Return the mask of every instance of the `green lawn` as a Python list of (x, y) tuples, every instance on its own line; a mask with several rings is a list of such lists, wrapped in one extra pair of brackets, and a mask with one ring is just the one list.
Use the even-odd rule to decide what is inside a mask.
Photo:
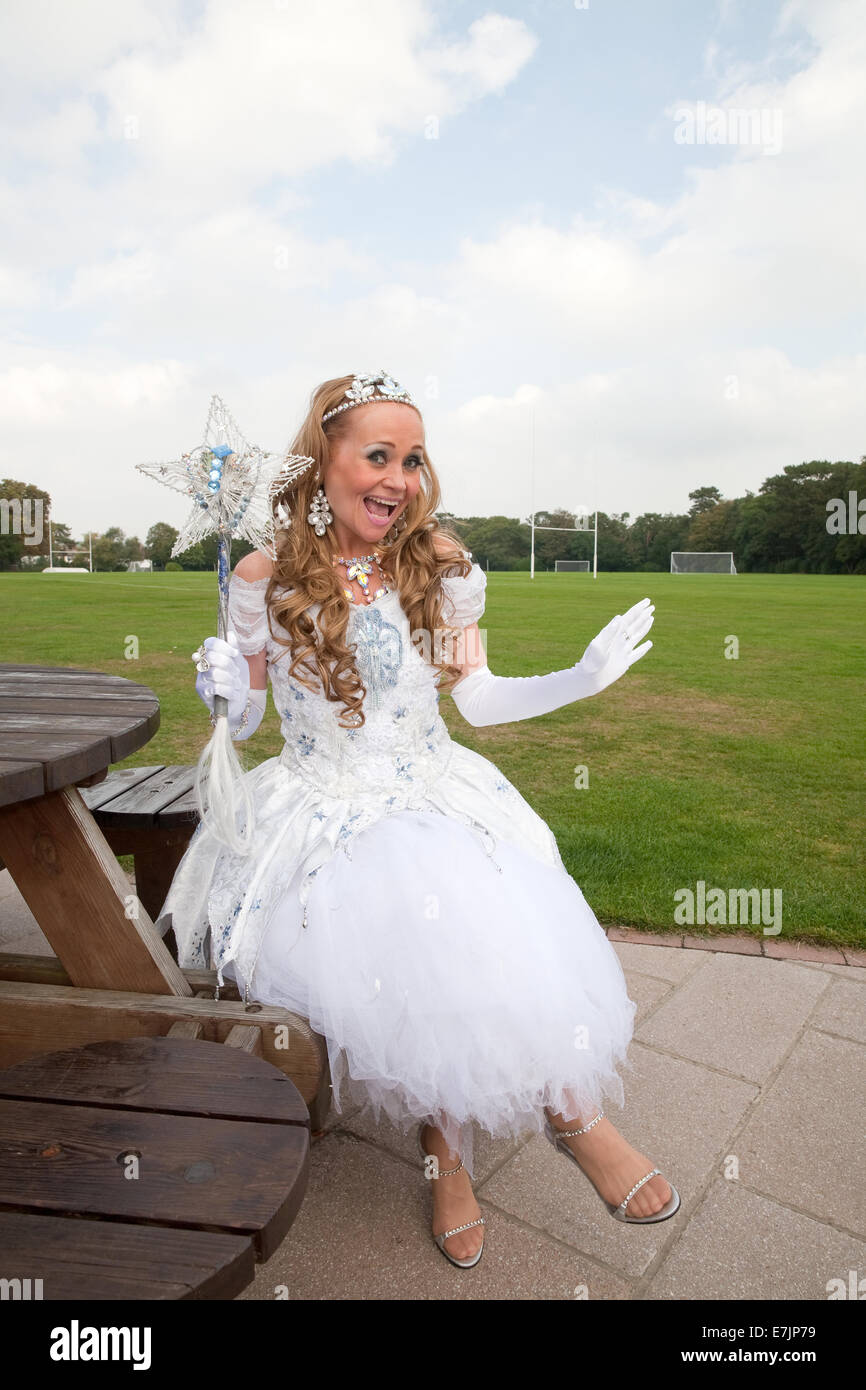
[[(606, 692), (540, 718), (477, 730), (465, 722), (448, 696), (441, 710), (453, 737), (495, 762), (553, 829), (565, 862), (601, 921), (663, 931), (675, 929), (676, 892), (703, 883), (713, 888), (782, 890), (782, 938), (864, 945), (864, 697), (866, 686), (866, 582), (862, 577), (613, 575), (492, 573), (484, 618), (489, 665), (497, 676), (531, 675), (570, 666), (608, 619), (647, 594), (656, 605), (652, 651)], [(156, 738), (125, 764), (194, 762), (211, 733), (205, 710), (195, 695), (191, 652), (216, 624), (216, 578), (208, 574), (0, 575), (4, 617), (1, 661), (83, 666), (124, 675), (153, 687), (161, 702), (162, 723)], [(280, 752), (278, 716), (270, 704), (266, 720), (249, 745), (236, 745), (248, 766)], [(763, 931), (754, 925), (694, 925), (694, 932)], [(575, 788), (575, 767), (587, 767), (589, 788)], [(739, 639), (739, 658), (725, 659), (726, 638)], [(138, 638), (138, 660), (124, 657), (129, 637)]]

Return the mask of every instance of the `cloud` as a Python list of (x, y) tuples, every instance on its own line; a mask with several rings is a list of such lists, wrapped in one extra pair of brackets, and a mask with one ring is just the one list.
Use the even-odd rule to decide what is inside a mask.
[[(672, 92), (658, 123), (683, 166), (680, 187), (671, 197), (604, 185), (587, 208), (574, 209), (561, 183), (527, 212), (520, 192), (497, 222), (479, 220), (439, 259), (407, 242), (399, 268), (352, 242), (352, 215), (322, 238), (303, 234), (294, 214), (316, 196), (316, 180), (342, 164), (384, 179), (400, 151), (423, 139), (426, 119), (470, 120), (472, 102), (497, 98), (529, 66), (543, 82), (545, 51), (522, 22), (486, 13), (460, 33), (443, 34), (429, 6), (405, 0), (279, 5), (236, 7), (222, 1), (202, 6), (195, 28), (169, 3), (124, 8), (85, 4), (84, 34), (99, 33), (92, 52), (76, 30), (67, 53), (51, 33), (33, 70), (30, 116), (15, 136), (24, 173), (7, 184), (0, 303), (31, 313), (25, 329), (17, 317), (0, 355), (1, 474), (35, 477), (57, 496), (59, 518), (78, 528), (134, 520), (141, 535), (171, 504), (146, 482), (132, 486), (134, 462), (173, 456), (196, 440), (212, 390), (223, 395), (244, 430), (268, 448), (286, 447), (316, 381), (346, 371), (386, 366), (420, 398), (447, 508), (464, 513), (529, 513), (533, 411), (537, 505), (596, 505), (608, 510), (685, 509), (690, 488), (714, 482), (730, 497), (804, 457), (860, 457), (866, 368), (861, 331), (866, 300), (861, 132), (866, 122), (866, 41), (853, 5), (797, 0), (783, 6), (766, 57), (747, 64), (731, 56), (719, 27), (706, 51), (701, 98), (709, 105), (782, 111), (782, 144), (775, 155), (755, 144), (707, 150), (673, 143), (674, 111), (699, 99)], [(39, 47), (32, 12), (12, 3), (0, 25), (19, 20), (17, 52)], [(190, 402), (200, 401), (202, 420), (190, 423)]]

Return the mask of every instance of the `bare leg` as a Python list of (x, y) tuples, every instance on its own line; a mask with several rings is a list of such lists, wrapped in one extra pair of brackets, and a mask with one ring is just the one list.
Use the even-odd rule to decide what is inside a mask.
[[(629, 1144), (605, 1116), (584, 1135), (568, 1137), (564, 1141), (572, 1150), (586, 1174), (606, 1201), (618, 1205), (634, 1185), (656, 1165)], [(660, 1174), (641, 1187), (628, 1204), (627, 1216), (654, 1216), (671, 1198), (671, 1187)], [(597, 1106), (580, 1117), (566, 1121), (561, 1113), (546, 1112), (556, 1129), (573, 1130), (588, 1124), (598, 1113)]]
[[(455, 1175), (449, 1172), (460, 1163), (460, 1154), (449, 1149), (440, 1130), (431, 1124), (421, 1126), (421, 1139), (426, 1153), (436, 1155), (440, 1171), (448, 1171), (450, 1175), (430, 1180), (433, 1200), (433, 1234), (440, 1234), (481, 1217), (482, 1213), (474, 1196), (469, 1175), (463, 1167)], [(477, 1226), (450, 1237), (445, 1243), (446, 1250), (455, 1259), (470, 1259), (477, 1253), (483, 1241), (484, 1226)]]

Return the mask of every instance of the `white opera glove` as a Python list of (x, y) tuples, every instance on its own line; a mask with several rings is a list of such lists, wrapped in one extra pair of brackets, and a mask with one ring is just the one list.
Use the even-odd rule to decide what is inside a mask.
[(202, 645), (210, 665), (207, 671), (197, 673), (195, 686), (196, 692), (211, 712), (211, 720), (215, 725), (214, 702), (216, 696), (222, 696), (228, 700), (227, 714), (232, 740), (247, 739), (257, 729), (263, 718), (266, 706), (267, 691), (251, 689), (248, 663), (238, 647), (236, 634), (229, 630), (227, 642), (215, 637), (207, 638)]
[(462, 679), (452, 690), (452, 698), (465, 719), (472, 725), (479, 726), (510, 722), (546, 714), (567, 704), (598, 693), (616, 680), (653, 646), (650, 640), (636, 647), (652, 626), (654, 607), (646, 597), (622, 615), (617, 615), (590, 643), (579, 662), (567, 669), (533, 677), (509, 678), (495, 676), (486, 664)]

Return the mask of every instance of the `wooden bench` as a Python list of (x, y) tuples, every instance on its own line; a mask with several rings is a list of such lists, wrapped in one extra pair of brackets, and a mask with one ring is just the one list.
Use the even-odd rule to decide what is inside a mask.
[(196, 766), (155, 766), (112, 770), (99, 784), (81, 788), (81, 793), (115, 855), (133, 855), (137, 895), (154, 922), (167, 895), (176, 869), (200, 820), (194, 788)]
[(254, 1277), (256, 1263), (269, 1260), (286, 1236), (304, 1199), (310, 1170), (310, 1117), (296, 1086), (264, 1060), (249, 1055), (242, 1029), (235, 1029), (219, 1047), (208, 1041), (191, 1041), (176, 1023), (167, 1037), (99, 1042), (34, 1057), (0, 1072), (0, 1278), (18, 1284), (38, 1276), (38, 1297), (46, 1300), (233, 1299)]
[[(308, 1104), (313, 1132), (321, 1131), (330, 1107), (330, 1076), (326, 1040), (309, 1028), (308, 1021), (286, 1010), (252, 1003), (244, 1008), (233, 980), (227, 979), (216, 994), (216, 971), (183, 970), (193, 998), (143, 994), (101, 989), (76, 989), (59, 957), (0, 953), (0, 1004), (5, 1022), (0, 1031), (0, 1068), (47, 1050), (47, 1038), (52, 1049), (103, 1040), (168, 1035), (222, 1042), (240, 1037), (236, 1030), (251, 1025), (245, 1045), (289, 1075)], [(136, 894), (148, 915), (155, 923), (178, 865), (200, 820), (194, 788), (196, 767), (158, 765), (114, 770), (77, 786), (113, 854), (134, 856)], [(170, 927), (163, 942), (177, 960), (177, 947)], [(284, 1043), (287, 1026), (291, 1045)]]

